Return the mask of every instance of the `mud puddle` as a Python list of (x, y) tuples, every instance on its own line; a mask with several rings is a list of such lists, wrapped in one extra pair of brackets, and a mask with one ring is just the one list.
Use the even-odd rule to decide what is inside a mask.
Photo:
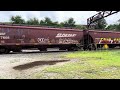
[(71, 61), (69, 60), (58, 60), (54, 61), (37, 61), (28, 63), (21, 65), (20, 65), (13, 67), (13, 69), (18, 70), (23, 70), (35, 67), (36, 66), (50, 65), (55, 65), (57, 63)]

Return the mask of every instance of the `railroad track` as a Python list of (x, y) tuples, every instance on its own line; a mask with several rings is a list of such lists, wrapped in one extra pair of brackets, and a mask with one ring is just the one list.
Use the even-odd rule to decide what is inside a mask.
[[(72, 51), (62, 50), (54, 49), (50, 49), (47, 51), (40, 51), (36, 49), (37, 50), (31, 49), (27, 50), (22, 50), (22, 52), (11, 52), (8, 54), (30, 54), (34, 53), (32, 54), (39, 53), (47, 53), (45, 54), (50, 53), (56, 53), (69, 52), (75, 52), (77, 51)], [(94, 51), (98, 51), (103, 50), (101, 51), (106, 50), (120, 50), (120, 48), (111, 48), (107, 49), (103, 49), (91, 50)], [(78, 50), (81, 51), (85, 51), (83, 50)], [(87, 51), (89, 51), (88, 49)], [(2, 54), (1, 53), (1, 55), (2, 55)]]

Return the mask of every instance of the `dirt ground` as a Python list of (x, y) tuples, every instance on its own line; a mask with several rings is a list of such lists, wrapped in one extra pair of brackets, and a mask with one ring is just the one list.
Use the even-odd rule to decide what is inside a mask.
[(62, 59), (64, 58), (60, 56), (63, 54), (69, 53), (64, 51), (63, 52), (53, 51), (55, 52), (50, 51), (46, 53), (44, 52), (40, 52), (36, 50), (35, 51), (27, 50), (23, 50), (23, 52), (22, 53), (18, 53), (2, 54), (0, 56), (0, 79), (25, 79), (30, 78), (30, 75), (44, 69), (46, 67), (51, 66), (49, 65), (54, 65), (58, 63), (63, 63), (67, 61), (70, 61), (68, 60)]

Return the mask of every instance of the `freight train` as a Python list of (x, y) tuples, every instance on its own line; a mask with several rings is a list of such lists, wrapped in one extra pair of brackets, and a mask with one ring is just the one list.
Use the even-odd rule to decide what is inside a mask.
[(65, 28), (53, 28), (33, 26), (29, 26), (11, 25), (0, 25), (0, 52), (1, 54), (4, 53), (6, 54), (10, 52), (11, 51), (15, 52), (19, 52), (23, 49), (37, 48), (38, 49), (41, 51), (47, 51), (47, 48), (52, 48), (56, 47), (60, 49), (61, 50), (66, 50), (70, 51), (82, 49), (85, 50), (95, 50), (102, 47), (107, 44), (110, 47), (108, 48), (113, 48), (117, 46), (120, 46), (120, 32), (109, 31), (95, 30), (84, 30)]

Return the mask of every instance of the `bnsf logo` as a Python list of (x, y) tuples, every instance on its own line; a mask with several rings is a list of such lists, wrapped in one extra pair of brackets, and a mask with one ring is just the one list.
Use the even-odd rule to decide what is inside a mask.
[(56, 37), (75, 37), (77, 35), (75, 34), (66, 34), (58, 33)]

